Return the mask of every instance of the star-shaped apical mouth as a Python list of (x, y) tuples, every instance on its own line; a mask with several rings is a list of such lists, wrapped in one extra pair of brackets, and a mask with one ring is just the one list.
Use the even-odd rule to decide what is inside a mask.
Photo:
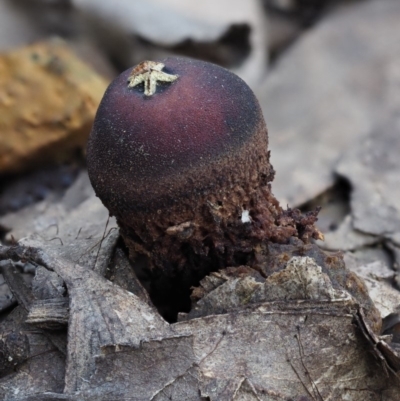
[(128, 79), (128, 88), (134, 87), (144, 82), (144, 94), (147, 96), (152, 96), (156, 92), (157, 86), (157, 81), (164, 82), (171, 82), (175, 81), (178, 77), (178, 75), (168, 74), (162, 71), (165, 66), (163, 63), (151, 61), (144, 61), (135, 67), (134, 67)]

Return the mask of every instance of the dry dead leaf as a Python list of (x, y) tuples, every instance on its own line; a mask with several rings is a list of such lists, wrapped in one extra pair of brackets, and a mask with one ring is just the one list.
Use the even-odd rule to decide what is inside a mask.
[(0, 123), (2, 134), (0, 138), (0, 173), (7, 173), (25, 170), (32, 165), (48, 161), (63, 160), (70, 153), (86, 144), (97, 107), (106, 88), (106, 81), (78, 59), (61, 40), (42, 42), (0, 55)]

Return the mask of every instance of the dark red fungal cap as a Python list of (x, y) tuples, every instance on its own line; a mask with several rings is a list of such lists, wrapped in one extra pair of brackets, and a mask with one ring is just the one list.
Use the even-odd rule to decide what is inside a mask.
[[(160, 182), (178, 174), (187, 174), (187, 169), (202, 168), (233, 152), (240, 152), (240, 147), (254, 136), (255, 132), (263, 123), (261, 111), (255, 96), (247, 85), (238, 77), (225, 69), (209, 63), (183, 58), (169, 58), (164, 61), (165, 67), (163, 71), (180, 76), (175, 82), (157, 85), (157, 93), (148, 97), (144, 96), (142, 87), (128, 88), (128, 79), (131, 69), (124, 72), (110, 85), (99, 107), (88, 147), (88, 157), (92, 182), (100, 197), (113, 198), (115, 190), (135, 197), (140, 194), (130, 206), (137, 210), (149, 206), (149, 201), (166, 195), (160, 192), (158, 186)], [(106, 173), (116, 182), (112, 189), (101, 183)], [(266, 153), (267, 135), (264, 126), (265, 141), (263, 152)], [(168, 186), (162, 191), (168, 191)]]
[(267, 132), (259, 104), (250, 88), (237, 76), (225, 69), (202, 61), (172, 57), (164, 60), (162, 72), (179, 76), (174, 82), (157, 82), (156, 92), (150, 96), (144, 94), (144, 86), (127, 87), (132, 70), (127, 70), (114, 80), (107, 90), (98, 110), (88, 145), (87, 155), (89, 175), (95, 191), (112, 214), (116, 216), (126, 243), (132, 249), (149, 255), (157, 266), (187, 264), (188, 254), (204, 255), (218, 254), (219, 259), (233, 256), (235, 252), (252, 249), (254, 238), (269, 238), (283, 242), (296, 233), (295, 223), (289, 218), (280, 219), (282, 211), (270, 191), (269, 185), (274, 173), (269, 161)]

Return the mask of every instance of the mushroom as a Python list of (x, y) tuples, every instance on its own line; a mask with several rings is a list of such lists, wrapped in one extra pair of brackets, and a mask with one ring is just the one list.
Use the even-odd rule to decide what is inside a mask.
[(188, 269), (206, 272), (229, 266), (256, 265), (258, 245), (267, 241), (286, 243), (294, 236), (306, 241), (322, 236), (314, 226), (316, 213), (303, 217), (298, 210), (283, 210), (271, 192), (270, 184), (275, 174), (269, 160), (267, 130), (257, 98), (243, 80), (224, 68), (205, 62), (186, 58), (170, 57), (161, 62), (145, 61), (133, 69), (125, 71), (110, 84), (100, 104), (88, 142), (87, 160), (90, 179), (97, 195), (116, 218), (123, 238), (133, 259), (137, 254), (147, 255), (151, 268), (161, 269), (166, 274)]

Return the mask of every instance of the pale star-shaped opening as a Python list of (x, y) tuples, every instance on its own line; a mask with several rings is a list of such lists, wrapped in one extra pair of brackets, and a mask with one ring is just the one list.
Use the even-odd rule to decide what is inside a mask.
[(128, 79), (128, 88), (134, 87), (144, 82), (144, 94), (147, 96), (151, 96), (156, 92), (157, 86), (157, 81), (164, 82), (171, 82), (175, 81), (178, 77), (178, 75), (168, 74), (161, 70), (166, 66), (160, 62), (148, 61), (144, 61), (136, 66), (132, 71)]

